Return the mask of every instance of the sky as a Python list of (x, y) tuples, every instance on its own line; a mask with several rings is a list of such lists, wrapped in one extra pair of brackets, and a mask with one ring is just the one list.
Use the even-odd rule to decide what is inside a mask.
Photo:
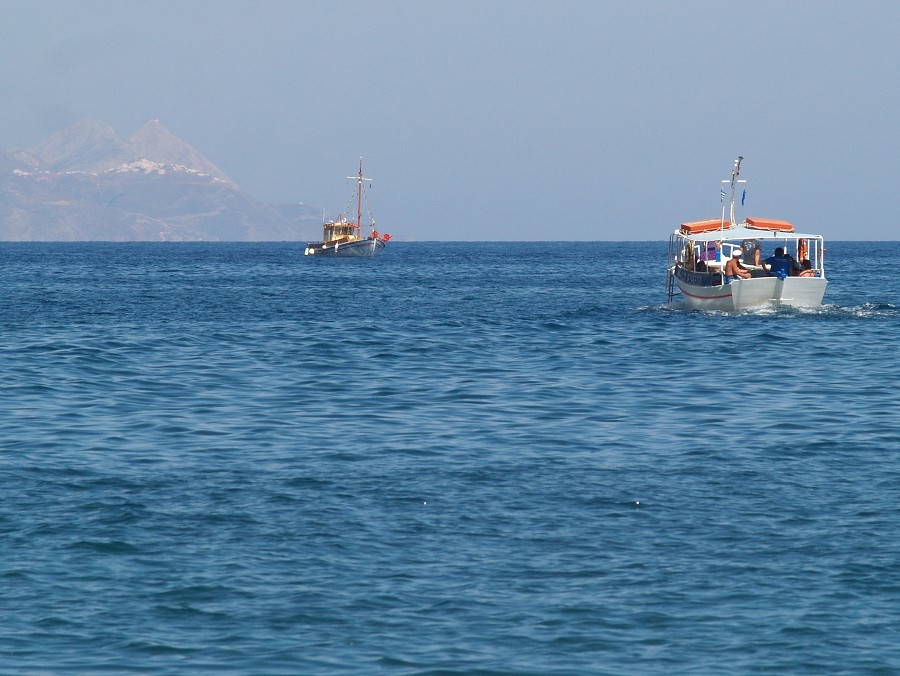
[(800, 230), (839, 240), (900, 240), (900, 1), (756, 0), (752, 2), (625, 0), (412, 0), (324, 1), (286, 0), (0, 0), (0, 147), (28, 149), (83, 118), (105, 120), (124, 138), (154, 118), (209, 159), (252, 196), (270, 203), (305, 202), (334, 214), (347, 206), (360, 156), (373, 183), (368, 202), (380, 229), (400, 240), (664, 240), (680, 222), (721, 216), (720, 186), (740, 154), (747, 206), (736, 214), (790, 220)]

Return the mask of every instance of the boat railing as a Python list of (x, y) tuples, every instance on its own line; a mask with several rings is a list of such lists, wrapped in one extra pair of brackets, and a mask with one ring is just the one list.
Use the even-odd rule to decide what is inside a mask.
[(677, 264), (677, 251), (676, 247), (677, 233), (671, 233), (669, 240), (669, 244), (667, 258), (667, 275), (666, 290), (668, 303), (672, 302), (675, 291), (675, 268)]
[[(703, 240), (684, 237), (680, 232), (676, 231), (670, 236), (669, 251), (669, 268), (679, 259), (679, 253), (683, 252), (683, 262), (691, 269), (700, 261), (712, 266), (721, 266), (733, 257), (734, 251), (742, 248), (742, 242), (723, 239), (715, 239)], [(790, 236), (783, 238), (765, 240), (776, 247), (780, 247), (799, 264), (805, 259), (809, 259), (813, 269), (824, 275), (824, 245), (822, 236)]]

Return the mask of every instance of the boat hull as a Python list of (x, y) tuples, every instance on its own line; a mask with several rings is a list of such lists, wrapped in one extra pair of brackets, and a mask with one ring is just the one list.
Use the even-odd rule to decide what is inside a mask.
[(675, 273), (675, 279), (684, 299), (684, 306), (690, 310), (735, 311), (783, 307), (796, 307), (801, 308), (821, 306), (828, 280), (821, 277), (788, 277), (782, 280), (778, 277), (760, 277), (736, 280), (726, 284), (720, 284), (721, 276), (717, 274), (692, 273), (679, 268)]
[(307, 245), (304, 254), (309, 256), (326, 257), (370, 257), (378, 255), (385, 247), (385, 242), (379, 239), (372, 238), (349, 242), (339, 242), (334, 244), (324, 243), (311, 243)]

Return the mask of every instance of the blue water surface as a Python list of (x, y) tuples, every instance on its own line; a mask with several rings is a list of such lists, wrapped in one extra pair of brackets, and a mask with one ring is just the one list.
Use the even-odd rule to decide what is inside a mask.
[(0, 673), (602, 673), (900, 673), (900, 339), (900, 281), (890, 263), (900, 251), (899, 243), (829, 243), (825, 267), (830, 280), (823, 308), (728, 314), (684, 312), (665, 306), (665, 243), (391, 243), (378, 259), (306, 259), (297, 244), (0, 244), (0, 336)]

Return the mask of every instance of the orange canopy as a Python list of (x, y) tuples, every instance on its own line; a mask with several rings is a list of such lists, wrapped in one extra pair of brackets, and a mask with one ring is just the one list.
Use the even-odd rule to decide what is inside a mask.
[[(713, 231), (721, 229), (723, 227), (721, 218), (685, 223), (681, 223), (681, 231), (687, 234), (694, 234)], [(725, 223), (724, 228), (730, 228), (730, 223)]]
[(786, 221), (769, 219), (765, 219), (753, 217), (748, 217), (746, 220), (748, 227), (767, 230), (787, 232), (794, 232), (794, 226), (790, 223)]

